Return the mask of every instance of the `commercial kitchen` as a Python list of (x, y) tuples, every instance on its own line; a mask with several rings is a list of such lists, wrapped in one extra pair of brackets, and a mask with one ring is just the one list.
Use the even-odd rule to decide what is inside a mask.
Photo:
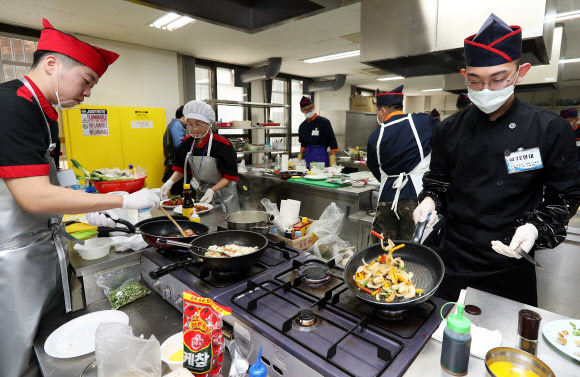
[(580, 0), (418, 0), (146, 1), (0, 0), (0, 107), (3, 144), (0, 154), (0, 330), (0, 376), (171, 376), (369, 377), (402, 376), (580, 376), (580, 253), (580, 130), (577, 123), (580, 94)]

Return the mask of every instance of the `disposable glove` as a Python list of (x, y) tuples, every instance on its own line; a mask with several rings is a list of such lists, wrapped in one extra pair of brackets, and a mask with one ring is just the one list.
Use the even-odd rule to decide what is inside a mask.
[(115, 227), (116, 225), (115, 220), (119, 218), (116, 213), (112, 210), (106, 210), (104, 211), (88, 213), (86, 215), (87, 221), (90, 225), (99, 227), (103, 226), (110, 227)]
[(337, 165), (336, 160), (336, 156), (334, 155), (330, 155), (330, 166), (334, 166)]
[(496, 252), (505, 256), (513, 258), (520, 259), (521, 255), (517, 252), (518, 247), (527, 253), (531, 250), (538, 236), (538, 230), (534, 225), (527, 223), (516, 229), (515, 233), (510, 243), (509, 247), (501, 242), (499, 241), (491, 241), (492, 249)]
[(210, 204), (212, 202), (214, 194), (214, 191), (210, 188), (208, 188), (208, 189), (202, 198), (201, 197), (200, 203)]
[(170, 179), (168, 179), (163, 185), (160, 190), (160, 194), (161, 200), (166, 200), (168, 199), (168, 195), (170, 190), (175, 183), (175, 182)]
[(147, 189), (143, 189), (134, 193), (123, 195), (124, 202), (122, 209), (137, 209), (148, 208), (152, 210), (159, 208), (160, 201), (159, 197), (149, 190)]
[(437, 219), (437, 213), (435, 209), (436, 207), (435, 202), (430, 197), (426, 197), (416, 208), (413, 213), (413, 219), (415, 223), (427, 221), (426, 220), (429, 214), (431, 214), (427, 227), (429, 227), (433, 225)]

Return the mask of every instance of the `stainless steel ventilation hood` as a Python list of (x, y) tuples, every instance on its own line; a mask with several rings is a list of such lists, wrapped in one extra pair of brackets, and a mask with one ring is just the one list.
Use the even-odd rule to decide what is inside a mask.
[(554, 0), (408, 0), (403, 1), (361, 0), (361, 62), (406, 77), (410, 77), (458, 72), (464, 66), (463, 41), (468, 35), (475, 34), (488, 16), (494, 13), (511, 25), (520, 25), (523, 30), (523, 61), (536, 65), (549, 63), (554, 25), (553, 17), (556, 9)]

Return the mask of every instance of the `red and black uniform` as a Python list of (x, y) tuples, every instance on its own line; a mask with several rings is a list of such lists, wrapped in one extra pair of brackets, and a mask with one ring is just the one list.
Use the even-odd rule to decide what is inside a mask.
[[(0, 102), (2, 109), (2, 120), (0, 124), (0, 128), (3, 140), (0, 150), (0, 178), (15, 178), (48, 175), (50, 166), (46, 154), (49, 144), (49, 137), (45, 119), (40, 112), (32, 94), (20, 80), (14, 80), (0, 84)], [(58, 125), (58, 114), (35, 84), (27, 77), (36, 95), (49, 122), (51, 131), (51, 138), (56, 147), (51, 153), (58, 167), (60, 144), (58, 137), (59, 130)]]
[[(228, 139), (214, 133), (212, 146), (210, 152), (210, 157), (217, 159), (217, 166), (223, 177), (231, 181), (238, 181), (237, 158), (237, 154)], [(177, 152), (175, 160), (176, 165), (171, 168), (175, 171), (183, 173), (184, 162), (188, 152), (192, 150), (195, 139), (192, 135), (188, 135), (183, 140)], [(197, 143), (192, 152), (192, 156), (203, 156), (207, 155), (208, 142), (211, 134), (209, 132), (199, 145)], [(188, 163), (188, 175), (191, 175), (190, 167)]]

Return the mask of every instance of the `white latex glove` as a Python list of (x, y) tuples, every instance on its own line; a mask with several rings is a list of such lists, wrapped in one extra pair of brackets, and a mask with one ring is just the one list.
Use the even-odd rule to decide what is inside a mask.
[(413, 219), (415, 223), (427, 221), (426, 220), (429, 214), (431, 215), (428, 223), (427, 228), (433, 225), (437, 219), (436, 205), (434, 201), (430, 197), (426, 197), (416, 208), (413, 213)]
[(142, 189), (138, 191), (130, 194), (123, 195), (124, 202), (122, 208), (125, 209), (136, 209), (149, 208), (153, 210), (158, 208), (160, 203), (160, 198), (148, 189)]
[[(86, 215), (87, 221), (90, 225), (99, 227), (102, 226), (115, 227), (116, 224), (114, 220), (116, 220), (119, 218), (116, 213), (112, 210), (106, 210), (104, 211), (88, 213)], [(108, 215), (109, 217), (105, 216)]]
[(538, 236), (538, 230), (534, 225), (527, 223), (516, 229), (515, 233), (510, 243), (509, 247), (499, 241), (491, 241), (492, 249), (498, 253), (508, 257), (520, 259), (521, 255), (516, 251), (518, 247), (527, 253), (531, 250)]
[(116, 236), (111, 238), (115, 246), (115, 251), (120, 252), (130, 250), (141, 250), (147, 247), (148, 245), (139, 234), (131, 236)]
[(170, 179), (168, 179), (163, 185), (160, 190), (160, 194), (161, 200), (166, 200), (168, 199), (168, 195), (170, 190), (175, 183), (175, 182)]
[(208, 188), (208, 189), (202, 198), (201, 197), (200, 203), (210, 204), (212, 202), (214, 194), (214, 191), (210, 188)]

